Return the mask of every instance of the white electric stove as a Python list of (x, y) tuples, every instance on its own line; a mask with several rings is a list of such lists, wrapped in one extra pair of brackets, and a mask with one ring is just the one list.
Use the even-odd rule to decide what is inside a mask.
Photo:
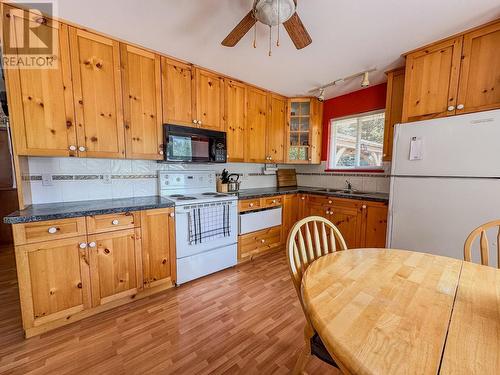
[[(238, 232), (237, 209), (237, 196), (216, 192), (216, 175), (214, 171), (159, 171), (158, 179), (160, 195), (169, 199), (175, 203), (176, 229), (177, 284), (181, 284), (235, 265), (237, 261), (237, 238)], [(194, 229), (212, 228), (217, 235), (211, 236), (205, 232), (201, 234), (193, 234)], [(223, 223), (223, 228), (217, 228)]]

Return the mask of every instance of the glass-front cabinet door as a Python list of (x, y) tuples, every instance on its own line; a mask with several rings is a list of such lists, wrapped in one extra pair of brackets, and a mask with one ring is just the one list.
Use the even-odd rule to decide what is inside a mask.
[(298, 99), (290, 99), (289, 108), (290, 108), (289, 119), (288, 151), (288, 161), (292, 163), (309, 163), (310, 155), (310, 131), (311, 109), (311, 103), (309, 98), (302, 98)]

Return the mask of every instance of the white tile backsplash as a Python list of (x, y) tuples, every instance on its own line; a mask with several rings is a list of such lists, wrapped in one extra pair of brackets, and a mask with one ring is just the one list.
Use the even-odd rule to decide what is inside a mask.
[[(40, 203), (63, 202), (82, 200), (121, 198), (140, 196), (148, 196), (157, 194), (157, 179), (149, 176), (156, 175), (158, 170), (212, 170), (219, 174), (225, 168), (231, 173), (240, 173), (241, 189), (276, 186), (276, 175), (262, 175), (264, 164), (237, 163), (217, 164), (176, 164), (158, 163), (154, 161), (80, 158), (62, 158), (28, 157), (29, 175), (36, 175), (47, 174), (68, 176), (83, 175), (114, 176), (109, 183), (103, 178), (88, 180), (54, 180), (52, 186), (42, 186), (41, 181), (29, 181), (32, 192), (32, 203)], [(350, 175), (325, 173), (325, 163), (313, 166), (302, 165), (292, 166), (288, 165), (284, 168), (296, 168), (298, 173), (298, 184), (304, 186), (326, 187), (339, 189), (345, 187), (345, 179), (349, 180), (355, 189), (368, 191), (389, 192), (389, 178), (384, 175)], [(133, 174), (136, 178), (126, 177)]]

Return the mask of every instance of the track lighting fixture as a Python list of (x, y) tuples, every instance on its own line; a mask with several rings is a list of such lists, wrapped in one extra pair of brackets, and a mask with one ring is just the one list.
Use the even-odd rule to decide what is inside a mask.
[(363, 78), (360, 86), (364, 88), (369, 86), (370, 84), (369, 77), (369, 73), (367, 70), (365, 73), (364, 71)]
[(320, 101), (324, 101), (324, 93), (326, 88), (339, 85), (344, 83), (349, 80), (359, 77), (362, 77), (361, 86), (364, 88), (370, 86), (369, 73), (376, 71), (376, 68), (373, 68), (362, 72), (356, 73), (346, 77), (337, 79), (325, 85), (316, 88), (309, 91), (309, 93), (318, 93), (317, 97)]

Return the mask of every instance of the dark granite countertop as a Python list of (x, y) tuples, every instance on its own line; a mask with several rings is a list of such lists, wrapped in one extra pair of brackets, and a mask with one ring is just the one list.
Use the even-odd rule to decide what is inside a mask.
[(71, 202), (63, 203), (37, 204), (29, 206), (25, 210), (16, 211), (3, 218), (4, 223), (14, 224), (41, 221), (95, 215), (116, 213), (160, 208), (173, 207), (175, 202), (159, 196), (141, 197), (117, 199), (109, 199)]
[(341, 189), (332, 189), (313, 187), (298, 186), (296, 187), (284, 187), (280, 188), (274, 187), (266, 188), (244, 189), (240, 190), (237, 194), (240, 199), (247, 199), (278, 195), (301, 193), (305, 193), (351, 199), (381, 202), (388, 202), (389, 198), (389, 195), (385, 193), (367, 192), (356, 192), (351, 194), (343, 193)]

